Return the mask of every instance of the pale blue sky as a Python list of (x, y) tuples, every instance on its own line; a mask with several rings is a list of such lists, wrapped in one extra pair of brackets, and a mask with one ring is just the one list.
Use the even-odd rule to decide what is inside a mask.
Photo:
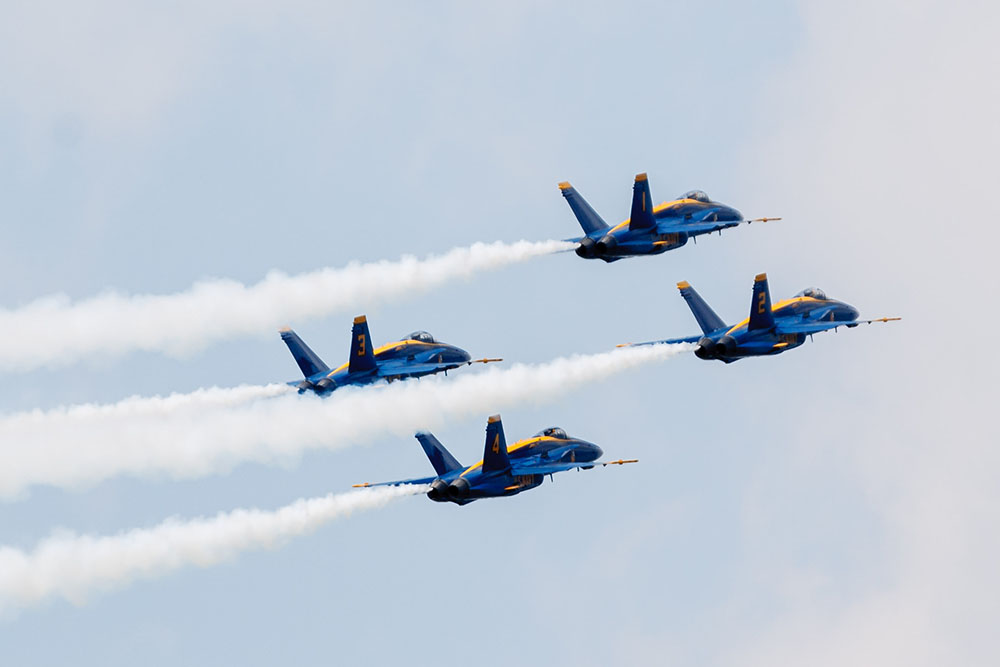
[[(311, 536), (210, 569), (191, 568), (95, 597), (83, 607), (54, 601), (0, 622), (3, 664), (339, 664), (545, 661), (557, 664), (990, 664), (996, 652), (990, 635), (1000, 606), (995, 398), (995, 226), (989, 211), (998, 173), (997, 10), (987, 3), (947, 8), (937, 3), (652, 3), (617, 9), (599, 3), (330, 7), (322, 3), (175, 3), (168, 9), (107, 1), (93, 3), (11, 3), (0, 31), (0, 306), (11, 308), (56, 291), (81, 298), (103, 290), (169, 293), (210, 275), (254, 282), (274, 267), (288, 272), (446, 250), (475, 241), (564, 238), (578, 229), (555, 184), (568, 178), (609, 221), (627, 216), (632, 176), (646, 170), (657, 201), (696, 187), (750, 215), (783, 215), (785, 221), (743, 228), (660, 257), (602, 265), (567, 255), (545, 258), (366, 311), (377, 342), (421, 327), (474, 353), (532, 362), (697, 330), (673, 283), (688, 279), (726, 321), (744, 317), (754, 274), (767, 270), (775, 299), (814, 284), (858, 307), (864, 316), (903, 315), (904, 322), (824, 335), (791, 354), (725, 366), (685, 357), (597, 384), (552, 403), (503, 412), (509, 441), (554, 423), (640, 465), (563, 476), (519, 497), (454, 509), (414, 497), (328, 526)], [(79, 493), (40, 489), (0, 509), (1, 542), (28, 549), (57, 526), (99, 534), (245, 506), (271, 508), (363, 481), (425, 474), (430, 468), (413, 439), (384, 438), (369, 446), (307, 456), (286, 468), (251, 465), (197, 481), (118, 479)], [(297, 370), (275, 331), (179, 359), (147, 353), (4, 377), (0, 398), (4, 411), (292, 378)], [(328, 362), (346, 355), (350, 315), (291, 323)], [(479, 458), (486, 413), (436, 433), (461, 461)]]

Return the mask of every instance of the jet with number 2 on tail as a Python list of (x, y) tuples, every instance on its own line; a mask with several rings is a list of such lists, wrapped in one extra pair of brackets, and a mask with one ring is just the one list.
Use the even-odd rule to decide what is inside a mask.
[(327, 395), (339, 387), (350, 385), (366, 385), (381, 381), (391, 381), (435, 374), (475, 363), (486, 363), (502, 361), (488, 358), (473, 360), (465, 350), (435, 340), (427, 331), (415, 331), (402, 340), (373, 349), (366, 317), (362, 315), (354, 318), (349, 361), (332, 370), (317, 356), (293, 330), (285, 327), (279, 333), (291, 352), (304, 376), (304, 380), (286, 383), (298, 388), (300, 393), (312, 391), (320, 395)]
[(612, 262), (626, 257), (642, 255), (656, 255), (685, 245), (688, 239), (734, 227), (743, 223), (762, 222), (782, 219), (774, 217), (748, 220), (735, 208), (710, 200), (705, 192), (698, 190), (689, 191), (677, 199), (653, 207), (647, 175), (643, 172), (635, 177), (630, 218), (611, 228), (568, 182), (559, 183), (559, 187), (585, 233), (583, 237), (571, 238), (566, 241), (579, 243), (575, 253), (582, 258)]
[(392, 486), (408, 484), (431, 485), (427, 495), (433, 501), (464, 505), (479, 499), (514, 495), (541, 485), (545, 476), (569, 470), (590, 469), (596, 466), (623, 465), (638, 460), (597, 461), (604, 452), (595, 444), (571, 437), (561, 428), (548, 428), (527, 439), (519, 441), (507, 448), (500, 415), (495, 415), (488, 418), (484, 456), (482, 460), (471, 466), (462, 466), (431, 433), (419, 432), (415, 437), (420, 443), (436, 472), (436, 476), (388, 482), (357, 484), (353, 487)]
[(755, 276), (750, 316), (734, 326), (726, 325), (687, 282), (679, 282), (677, 286), (703, 331), (703, 335), (626, 345), (643, 345), (681, 343), (697, 343), (696, 356), (707, 360), (716, 359), (729, 363), (745, 357), (775, 355), (802, 345), (812, 334), (844, 327), (852, 328), (864, 323), (898, 321), (900, 317), (886, 317), (869, 320), (858, 320), (858, 309), (846, 303), (828, 298), (819, 288), (807, 288), (790, 299), (778, 302), (772, 306), (766, 273)]

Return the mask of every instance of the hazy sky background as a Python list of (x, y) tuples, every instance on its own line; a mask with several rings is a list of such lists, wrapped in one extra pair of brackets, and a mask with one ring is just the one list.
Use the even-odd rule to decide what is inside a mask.
[[(550, 257), (365, 310), (377, 343), (421, 327), (478, 355), (533, 362), (698, 330), (673, 284), (688, 279), (727, 322), (746, 316), (754, 274), (767, 270), (775, 300), (812, 284), (860, 308), (863, 317), (903, 315), (903, 322), (825, 334), (791, 354), (727, 365), (684, 357), (596, 384), (561, 400), (502, 413), (509, 442), (556, 424), (640, 465), (559, 476), (529, 494), (457, 508), (411, 497), (218, 567), (190, 568), (93, 597), (81, 607), (57, 600), (0, 621), (0, 649), (4, 664), (338, 664), (547, 661), (559, 664), (672, 663), (722, 665), (993, 664), (1000, 607), (996, 403), (997, 232), (992, 215), (1000, 140), (998, 12), (993, 3), (651, 3), (615, 8), (599, 3), (393, 4), (178, 2), (166, 7), (100, 0), (91, 4), (7, 2), (0, 29), (0, 306), (11, 309), (53, 292), (80, 299), (110, 288), (134, 293), (179, 291), (208, 276), (256, 282), (271, 268), (291, 272), (449, 249), (477, 241), (564, 238), (579, 230), (555, 183), (568, 178), (609, 222), (627, 217), (634, 173), (646, 171), (658, 202), (695, 187), (751, 216), (781, 215), (784, 221), (741, 228), (664, 255), (603, 265), (568, 254)], [(283, 467), (244, 465), (229, 474), (190, 481), (117, 479), (77, 493), (41, 488), (0, 508), (1, 543), (28, 549), (58, 527), (98, 534), (241, 507), (271, 508), (363, 481), (429, 474), (430, 467), (413, 438), (386, 437), (368, 446), (308, 455)], [(297, 378), (297, 367), (273, 330), (183, 358), (143, 353), (3, 376), (2, 411)], [(329, 364), (346, 357), (351, 315), (290, 323)], [(460, 461), (478, 460), (487, 413), (435, 433)]]

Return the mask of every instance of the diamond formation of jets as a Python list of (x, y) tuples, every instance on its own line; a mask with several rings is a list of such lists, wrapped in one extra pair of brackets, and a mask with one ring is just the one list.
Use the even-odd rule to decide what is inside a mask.
[(482, 460), (468, 467), (459, 463), (431, 433), (421, 432), (415, 435), (436, 472), (435, 476), (387, 482), (356, 484), (355, 487), (390, 486), (408, 484), (431, 485), (427, 495), (433, 501), (464, 505), (479, 499), (514, 495), (541, 485), (545, 475), (576, 469), (590, 469), (596, 466), (620, 465), (637, 462), (636, 459), (605, 462), (597, 461), (603, 454), (602, 449), (595, 444), (568, 436), (563, 429), (555, 427), (546, 429), (529, 438), (507, 447), (500, 415), (495, 415), (488, 418), (484, 456)]
[(350, 385), (365, 385), (377, 382), (411, 378), (444, 372), (470, 364), (497, 362), (503, 360), (486, 358), (474, 360), (464, 349), (435, 340), (427, 331), (415, 331), (402, 340), (373, 349), (366, 317), (362, 315), (354, 318), (349, 361), (331, 370), (292, 329), (285, 327), (279, 333), (291, 352), (304, 376), (303, 380), (286, 383), (298, 388), (300, 393), (312, 391), (320, 395), (327, 395), (339, 387)]
[(689, 191), (677, 199), (653, 207), (647, 175), (642, 172), (635, 177), (630, 218), (611, 228), (601, 217), (568, 182), (559, 183), (559, 187), (584, 231), (584, 236), (565, 240), (577, 243), (576, 254), (583, 258), (612, 262), (626, 257), (642, 255), (656, 255), (685, 245), (688, 239), (734, 227), (743, 223), (762, 222), (781, 219), (776, 217), (747, 220), (738, 210), (722, 203), (712, 201), (705, 192), (698, 190)]
[(864, 323), (897, 321), (900, 317), (886, 317), (868, 320), (858, 320), (858, 309), (846, 303), (829, 298), (819, 288), (807, 288), (789, 299), (778, 302), (772, 306), (766, 273), (755, 276), (749, 317), (733, 326), (727, 325), (708, 305), (687, 281), (676, 285), (702, 330), (702, 335), (625, 345), (643, 345), (681, 343), (697, 343), (696, 356), (705, 360), (717, 359), (727, 363), (746, 357), (778, 354), (802, 345), (813, 334), (838, 328), (842, 326), (852, 328)]

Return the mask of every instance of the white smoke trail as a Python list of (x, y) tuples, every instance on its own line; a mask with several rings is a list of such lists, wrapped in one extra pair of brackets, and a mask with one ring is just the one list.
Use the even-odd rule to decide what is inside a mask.
[(171, 518), (152, 528), (136, 529), (109, 536), (99, 537), (59, 532), (40, 542), (31, 553), (8, 547), (0, 547), (0, 611), (9, 612), (58, 595), (80, 605), (93, 592), (122, 586), (137, 579), (150, 579), (188, 565), (206, 567), (230, 560), (242, 551), (275, 547), (292, 537), (312, 532), (329, 521), (346, 516), (357, 510), (379, 508), (395, 498), (425, 492), (427, 487), (409, 485), (365, 490), (297, 501), (276, 510), (240, 509), (210, 517), (187, 520)]
[(73, 303), (64, 294), (45, 297), (17, 309), (0, 310), (0, 371), (29, 369), (71, 363), (87, 355), (115, 355), (138, 350), (185, 354), (220, 340), (272, 330), (289, 322), (349, 309), (356, 310), (382, 300), (437, 286), (447, 281), (572, 248), (573, 244), (557, 241), (533, 242), (522, 241), (514, 243), (479, 243), (422, 259), (406, 255), (398, 260), (348, 264), (342, 268), (328, 268), (293, 276), (271, 271), (262, 281), (249, 287), (233, 280), (219, 279), (196, 283), (188, 291), (167, 295), (129, 295), (111, 292)]
[(688, 345), (658, 345), (617, 349), (610, 352), (561, 358), (538, 365), (519, 364), (446, 378), (434, 377), (360, 389), (342, 388), (325, 400), (311, 395), (286, 395), (189, 413), (191, 418), (152, 412), (132, 414), (114, 407), (105, 409), (119, 418), (103, 418), (99, 408), (91, 418), (71, 418), (58, 412), (17, 414), (0, 419), (0, 496), (14, 496), (37, 484), (69, 488), (87, 486), (116, 475), (192, 477), (225, 471), (242, 462), (292, 461), (304, 451), (321, 448), (334, 449), (360, 443), (386, 433), (409, 436), (416, 430), (434, 428), (458, 418), (487, 415), (511, 406), (553, 398), (580, 386), (638, 366), (666, 359), (692, 348)]

